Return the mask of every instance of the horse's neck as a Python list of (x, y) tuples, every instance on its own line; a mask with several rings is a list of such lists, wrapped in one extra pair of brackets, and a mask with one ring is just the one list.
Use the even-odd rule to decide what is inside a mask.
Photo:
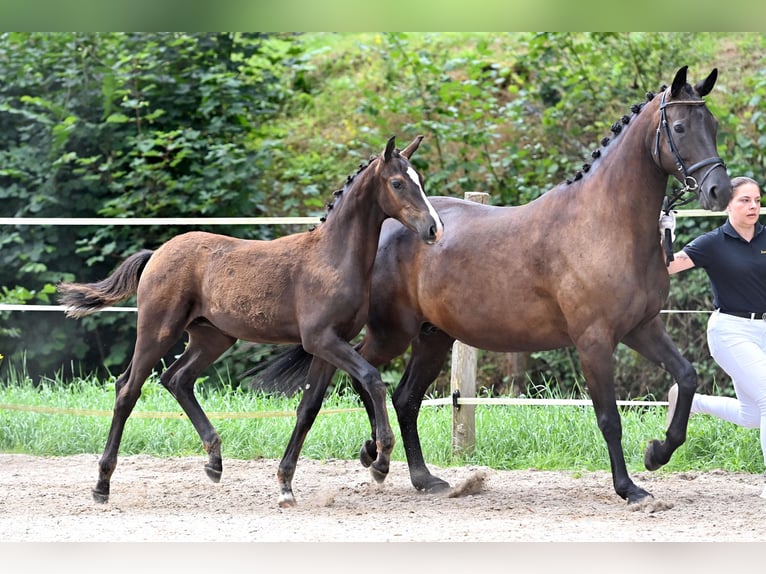
[(358, 181), (357, 185), (346, 189), (340, 197), (336, 199), (336, 204), (327, 216), (326, 221), (317, 229), (321, 234), (322, 243), (326, 245), (327, 261), (335, 265), (358, 265), (370, 271), (374, 262), (382, 224), (386, 217), (375, 200), (370, 186)]
[(627, 214), (632, 218), (651, 219), (656, 223), (666, 190), (668, 175), (658, 164), (653, 156), (653, 140), (656, 130), (653, 121), (654, 114), (648, 108), (639, 115), (634, 117), (630, 125), (626, 126), (622, 133), (610, 143), (613, 149), (607, 149), (592, 171), (583, 180), (583, 186), (588, 192), (601, 197), (592, 199), (597, 204), (614, 206), (612, 210)]

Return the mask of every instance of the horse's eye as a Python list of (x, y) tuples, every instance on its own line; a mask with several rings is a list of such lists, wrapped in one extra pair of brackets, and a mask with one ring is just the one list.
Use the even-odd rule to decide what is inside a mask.
[(403, 184), (402, 184), (401, 180), (396, 179), (392, 181), (392, 185), (396, 190), (401, 189)]
[(685, 130), (683, 124), (677, 123), (678, 124), (674, 124), (673, 128), (676, 133), (683, 133)]

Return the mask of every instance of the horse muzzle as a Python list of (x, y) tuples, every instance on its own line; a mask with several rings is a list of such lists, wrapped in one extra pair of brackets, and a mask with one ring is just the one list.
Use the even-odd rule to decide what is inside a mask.
[(720, 169), (716, 169), (713, 175), (704, 182), (699, 192), (699, 201), (701, 206), (705, 209), (716, 211), (721, 211), (725, 210), (732, 196), (731, 182), (725, 168)]

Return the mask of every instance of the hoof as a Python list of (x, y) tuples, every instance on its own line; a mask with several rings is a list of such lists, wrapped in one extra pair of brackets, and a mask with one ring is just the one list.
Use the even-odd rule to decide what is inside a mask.
[(654, 452), (655, 448), (659, 444), (657, 440), (651, 440), (648, 445), (645, 452), (644, 461), (645, 468), (650, 471), (658, 470), (662, 465), (661, 463), (657, 462), (654, 456)]
[(451, 487), (449, 483), (438, 478), (434, 477), (434, 481), (430, 482), (423, 490), (430, 494), (437, 494), (442, 493), (448, 491)]
[(627, 502), (628, 506), (632, 506), (637, 504), (641, 504), (645, 502), (654, 500), (653, 495), (645, 490), (635, 485), (634, 484), (627, 496)]
[(629, 496), (627, 503), (628, 506), (632, 508), (636, 506), (642, 507), (647, 504), (652, 503), (654, 499), (653, 495), (645, 491), (642, 491), (642, 494), (634, 495)]
[(451, 487), (449, 483), (433, 475), (429, 474), (421, 478), (412, 478), (411, 481), (416, 490), (428, 493), (429, 494), (438, 494), (449, 490)]
[[(370, 453), (367, 449), (367, 445), (363, 444), (359, 451), (359, 460), (364, 468), (369, 468), (375, 460), (375, 459)], [(377, 455), (377, 451), (375, 454)]]
[(281, 508), (289, 508), (297, 506), (297, 502), (291, 492), (289, 495), (284, 494), (279, 497), (278, 506)]
[(385, 469), (378, 468), (374, 463), (370, 467), (370, 472), (372, 476), (377, 483), (383, 483), (388, 474), (389, 470), (389, 465), (387, 464), (385, 465)]
[(92, 493), (93, 500), (98, 503), (103, 504), (107, 503), (109, 498), (109, 492), (105, 493), (97, 491), (93, 488)]
[(215, 483), (219, 483), (221, 479), (222, 474), (222, 470), (214, 468), (209, 465), (205, 465), (205, 471), (208, 477), (211, 481)]

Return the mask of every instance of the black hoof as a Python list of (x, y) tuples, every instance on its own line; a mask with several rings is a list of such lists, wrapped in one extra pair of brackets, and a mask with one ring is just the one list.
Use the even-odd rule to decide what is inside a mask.
[(364, 468), (369, 468), (372, 463), (375, 462), (375, 457), (379, 454), (375, 450), (372, 455), (368, 449), (367, 451), (367, 445), (365, 442), (359, 450), (359, 460)]
[(653, 495), (642, 488), (631, 482), (628, 487), (625, 494), (618, 492), (627, 502), (630, 507), (644, 502), (653, 500)]
[(372, 476), (377, 483), (383, 483), (388, 474), (389, 469), (387, 465), (384, 471), (378, 468), (374, 464), (369, 467), (370, 468), (370, 472)]
[(215, 483), (219, 483), (221, 479), (222, 474), (222, 470), (214, 468), (209, 465), (205, 465), (205, 471), (208, 477), (211, 481)]
[(92, 496), (94, 501), (98, 503), (103, 504), (107, 503), (109, 498), (109, 492), (105, 493), (92, 489)]
[(425, 492), (431, 494), (441, 493), (450, 489), (451, 487), (449, 483), (429, 473), (425, 474), (421, 475), (411, 476), (411, 481), (416, 490)]
[(639, 488), (639, 492), (629, 495), (627, 502), (629, 506), (633, 506), (639, 504), (647, 503), (653, 501), (654, 499), (653, 495)]
[(423, 490), (430, 494), (435, 494), (442, 493), (449, 490), (451, 487), (449, 483), (438, 478), (434, 477), (434, 480), (427, 485)]
[(663, 464), (657, 461), (655, 457), (655, 447), (659, 445), (657, 440), (651, 440), (648, 445), (645, 452), (644, 461), (645, 468), (650, 471), (658, 470)]

